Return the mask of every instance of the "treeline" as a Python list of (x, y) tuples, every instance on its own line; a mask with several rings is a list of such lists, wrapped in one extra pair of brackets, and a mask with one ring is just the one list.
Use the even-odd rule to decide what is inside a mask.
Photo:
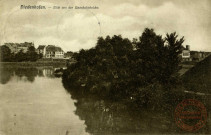
[[(178, 75), (178, 71), (181, 67), (179, 65), (181, 59), (180, 55), (182, 51), (182, 45), (184, 41), (184, 38), (179, 38), (176, 33), (167, 34), (164, 38), (160, 35), (156, 34), (153, 29), (146, 28), (140, 37), (131, 41), (129, 39), (114, 35), (113, 37), (108, 36), (105, 38), (99, 36), (96, 46), (88, 50), (80, 50), (80, 52), (73, 55), (73, 56), (77, 62), (68, 66), (67, 70), (63, 73), (63, 81), (64, 85), (70, 92), (73, 91), (81, 92), (85, 94), (95, 94), (102, 98), (108, 98), (114, 101), (125, 101), (134, 102), (141, 106), (151, 106), (152, 108), (155, 106), (160, 107), (165, 100), (165, 98), (172, 98), (169, 94), (169, 90), (178, 85), (175, 84), (179, 83)], [(164, 95), (168, 93), (168, 96)]]
[(29, 47), (26, 53), (23, 52), (23, 50), (21, 50), (17, 53), (12, 53), (10, 49), (10, 48), (5, 45), (1, 46), (0, 47), (0, 61), (3, 62), (24, 62), (29, 61), (33, 62), (38, 60), (38, 59), (42, 58), (42, 54), (37, 54), (37, 52), (35, 50), (34, 46)]

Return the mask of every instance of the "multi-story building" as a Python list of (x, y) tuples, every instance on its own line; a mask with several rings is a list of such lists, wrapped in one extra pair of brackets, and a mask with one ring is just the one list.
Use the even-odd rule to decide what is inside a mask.
[(183, 48), (182, 52), (181, 56), (182, 54), (182, 61), (192, 61), (192, 59), (190, 53), (190, 46), (188, 45), (186, 45), (186, 48)]
[(184, 47), (181, 55), (182, 56), (182, 60), (183, 62), (186, 61), (196, 61), (197, 62), (202, 60), (211, 54), (211, 52), (207, 52), (197, 51), (190, 51), (190, 46), (188, 45), (187, 44), (185, 49)]
[(62, 48), (54, 45), (50, 45), (46, 46), (44, 45), (39, 45), (37, 49), (37, 51), (39, 54), (43, 54), (43, 57), (46, 58), (64, 58), (64, 51), (61, 49)]
[(13, 53), (17, 53), (21, 50), (25, 53), (26, 53), (29, 47), (34, 46), (34, 43), (30, 42), (26, 42), (22, 43), (5, 43), (4, 45), (10, 48), (11, 52)]
[(210, 52), (202, 52), (194, 51), (189, 52), (191, 53), (191, 57), (193, 61), (201, 61), (202, 60), (211, 54)]

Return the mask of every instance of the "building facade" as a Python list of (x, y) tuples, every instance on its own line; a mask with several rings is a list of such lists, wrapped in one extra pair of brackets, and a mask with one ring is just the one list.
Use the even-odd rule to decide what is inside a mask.
[(30, 42), (25, 42), (23, 43), (5, 43), (4, 45), (10, 48), (11, 52), (13, 53), (17, 53), (22, 50), (25, 54), (27, 52), (29, 47), (34, 46), (34, 43)]
[(192, 59), (190, 53), (190, 46), (188, 45), (187, 44), (185, 48), (183, 48), (181, 56), (182, 56), (182, 61), (192, 61)]
[(182, 53), (181, 55), (182, 59), (183, 62), (188, 61), (193, 61), (198, 62), (209, 56), (211, 53), (211, 52), (207, 52), (197, 51), (190, 51), (190, 46), (188, 45), (186, 45), (186, 48), (183, 48)]
[(43, 55), (43, 58), (64, 58), (64, 52), (61, 47), (60, 47), (53, 45), (49, 45), (47, 46), (43, 45), (39, 45), (37, 49), (37, 51), (38, 53)]
[(210, 52), (202, 52), (194, 51), (189, 52), (191, 53), (191, 57), (193, 61), (201, 61), (202, 60), (211, 54)]

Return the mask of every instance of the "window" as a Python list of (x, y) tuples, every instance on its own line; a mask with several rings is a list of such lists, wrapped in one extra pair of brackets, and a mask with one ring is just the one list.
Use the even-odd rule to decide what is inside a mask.
[(187, 52), (183, 52), (183, 56), (188, 56), (191, 55)]

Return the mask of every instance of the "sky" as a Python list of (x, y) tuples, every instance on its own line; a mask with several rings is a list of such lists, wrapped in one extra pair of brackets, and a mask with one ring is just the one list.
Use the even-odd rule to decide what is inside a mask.
[[(191, 50), (204, 51), (211, 51), (211, 37), (210, 39), (211, 31), (211, 0), (0, 0), (0, 44), (2, 45), (7, 42), (13, 42), (17, 43), (26, 42), (34, 42), (35, 46), (42, 45), (56, 45), (61, 47), (65, 51), (78, 51), (81, 49), (88, 49), (95, 46), (99, 36), (116, 35), (122, 35), (122, 37), (131, 39), (140, 37), (145, 28), (153, 28), (157, 34), (165, 36), (166, 33), (171, 33), (176, 31), (180, 38), (184, 35), (185, 41), (183, 45), (190, 45)], [(34, 9), (20, 9), (20, 5), (40, 5), (48, 7), (59, 6), (96, 6), (100, 9), (53, 9), (48, 8), (44, 10)]]

